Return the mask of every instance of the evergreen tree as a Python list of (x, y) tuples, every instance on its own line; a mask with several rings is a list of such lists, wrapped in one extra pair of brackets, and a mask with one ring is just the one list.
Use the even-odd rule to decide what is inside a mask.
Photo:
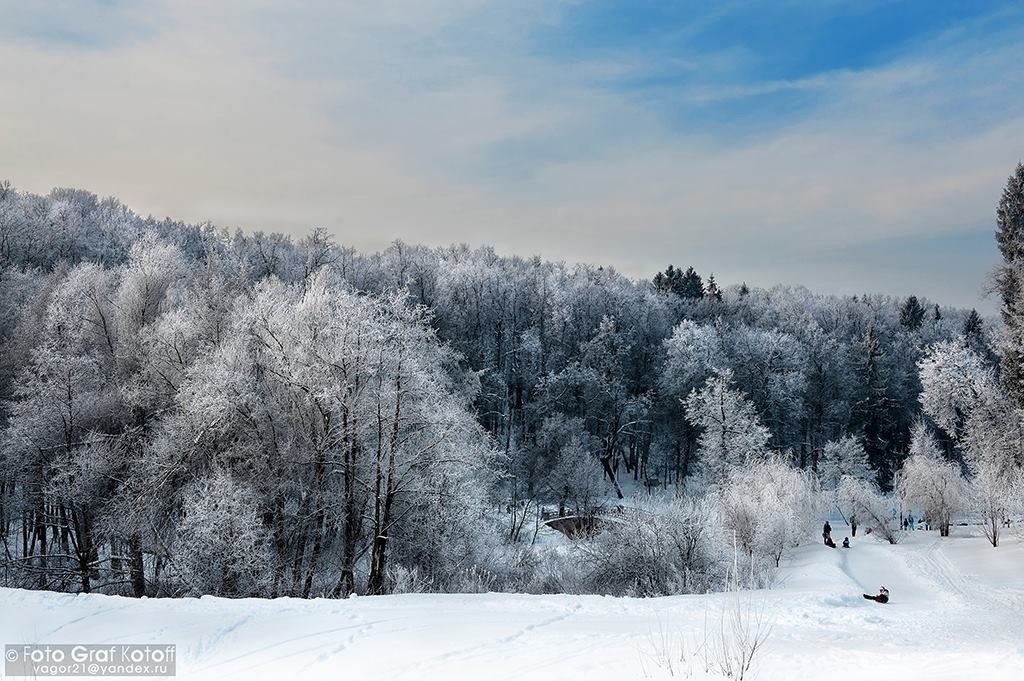
[(742, 297), (744, 297), (750, 293), (750, 289), (744, 281), (740, 286), (739, 295)]
[(711, 274), (708, 279), (705, 292), (705, 296), (716, 301), (722, 301), (723, 297), (722, 293), (715, 280), (713, 274)]
[(890, 378), (885, 366), (886, 357), (874, 328), (870, 326), (861, 343), (855, 348), (857, 353), (854, 359), (854, 371), (858, 386), (858, 398), (854, 406), (854, 415), (863, 435), (862, 440), (872, 468), (878, 472), (879, 482), (883, 484), (891, 479), (893, 470), (891, 449), (894, 425), (892, 415), (894, 404), (888, 393)]
[(934, 321), (940, 321), (943, 317), (939, 305), (936, 303), (934, 306), (934, 313), (933, 317)]
[(676, 290), (677, 294), (684, 298), (699, 299), (703, 297), (705, 293), (702, 279), (698, 273), (690, 266), (683, 275), (680, 280), (678, 289)]
[(902, 325), (912, 330), (920, 328), (925, 315), (925, 310), (915, 295), (911, 295), (905, 301), (900, 310), (900, 321)]
[(1018, 163), (1015, 172), (1008, 180), (997, 209), (997, 224), (996, 239), (1004, 262), (997, 271), (996, 279), (1001, 298), (1001, 313), (1006, 329), (1006, 343), (1002, 355), (1002, 377), (1007, 390), (1018, 403), (1024, 404), (1024, 311), (1021, 307), (1021, 287), (1024, 280), (1022, 273), (1024, 266), (1024, 164)]
[(681, 270), (678, 270), (670, 263), (664, 272), (658, 272), (653, 279), (654, 286), (660, 291), (666, 293), (675, 292), (679, 284), (679, 280), (682, 274)]
[(676, 268), (670, 264), (665, 271), (656, 274), (652, 282), (658, 290), (667, 293), (671, 292), (682, 298), (699, 299), (704, 297), (705, 293), (703, 282), (699, 274), (691, 266), (685, 271)]
[(964, 336), (968, 339), (976, 339), (980, 337), (982, 332), (982, 321), (980, 316), (975, 309), (972, 309), (966, 319), (964, 324), (963, 331)]

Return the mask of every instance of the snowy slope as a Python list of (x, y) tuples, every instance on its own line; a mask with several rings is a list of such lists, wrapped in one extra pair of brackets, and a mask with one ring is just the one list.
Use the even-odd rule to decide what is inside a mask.
[[(93, 595), (78, 596), (0, 589), (0, 635), (5, 643), (80, 642), (177, 643), (181, 679), (613, 679), (617, 681), (659, 675), (653, 660), (660, 631), (669, 631), (691, 649), (700, 642), (706, 619), (713, 623), (728, 594), (651, 599), (506, 595), (405, 595), (336, 601), (187, 599), (183, 600), (141, 600)], [(933, 533), (916, 532), (896, 547), (859, 537), (850, 551), (813, 545), (799, 549), (781, 571), (778, 588), (749, 595), (775, 622), (755, 678), (774, 679), (1024, 679), (1024, 545), (1014, 537), (995, 550), (978, 537), (956, 536), (941, 540)], [(892, 591), (892, 603), (882, 606), (861, 598), (862, 591), (875, 592), (882, 583)], [(691, 665), (695, 678), (703, 678), (703, 665), (698, 660)]]

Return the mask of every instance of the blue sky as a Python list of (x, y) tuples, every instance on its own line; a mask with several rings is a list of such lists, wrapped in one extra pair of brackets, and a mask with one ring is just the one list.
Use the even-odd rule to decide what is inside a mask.
[(631, 275), (647, 276), (670, 261), (714, 273), (720, 282), (797, 283), (836, 293), (882, 291), (992, 309), (979, 293), (997, 255), (992, 240), (994, 207), (1007, 175), (1024, 155), (1024, 7), (1010, 2), (905, 2), (818, 0), (679, 2), (438, 0), (243, 2), (81, 0), (41, 4), (0, 0), (0, 155), (4, 177), (32, 192), (70, 184), (119, 197), (140, 212), (299, 234), (326, 225), (341, 241), (372, 250), (398, 237), (411, 242), (493, 244), (501, 251), (610, 264)]

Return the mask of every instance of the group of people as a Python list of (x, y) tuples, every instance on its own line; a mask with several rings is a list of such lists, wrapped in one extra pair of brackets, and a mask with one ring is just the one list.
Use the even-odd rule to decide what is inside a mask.
[[(836, 548), (836, 545), (831, 536), (832, 529), (830, 523), (826, 521), (823, 528), (823, 534), (824, 544), (832, 548)], [(843, 548), (850, 548), (849, 537), (844, 537), (842, 544)]]
[[(889, 591), (885, 586), (881, 586), (878, 594), (873, 595), (869, 594), (863, 594), (863, 598), (882, 604), (888, 603), (889, 599)], [(832, 528), (827, 519), (823, 527), (823, 535), (824, 544), (832, 548), (836, 548), (836, 545), (831, 536)], [(850, 548), (849, 537), (844, 537), (842, 544), (843, 548)], [(909, 520), (912, 528), (913, 519), (911, 517), (904, 521), (906, 527), (907, 520)]]

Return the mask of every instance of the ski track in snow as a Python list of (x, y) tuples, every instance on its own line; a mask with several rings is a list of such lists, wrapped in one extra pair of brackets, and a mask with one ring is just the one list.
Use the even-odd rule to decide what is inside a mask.
[[(80, 642), (85, 643), (144, 642), (178, 644), (178, 679), (525, 679), (636, 679), (657, 675), (658, 667), (652, 663), (654, 634), (664, 628), (693, 651), (700, 645), (706, 624), (713, 632), (732, 595), (681, 596), (651, 599), (501, 594), (450, 595), (424, 594), (330, 600), (135, 599), (0, 589), (0, 631), (6, 643)], [(891, 546), (872, 537), (855, 537), (852, 549), (830, 549), (814, 543), (800, 548), (784, 561), (776, 588), (740, 594), (767, 614), (773, 627), (755, 678), (799, 681), (860, 679), (1005, 680), (1024, 678), (1024, 541), (1011, 536), (996, 550), (978, 537), (938, 538), (934, 532), (911, 532), (900, 545)], [(862, 593), (875, 593), (881, 583), (891, 589), (892, 601), (884, 606), (862, 598)], [(703, 679), (704, 662), (693, 660), (682, 666)]]

